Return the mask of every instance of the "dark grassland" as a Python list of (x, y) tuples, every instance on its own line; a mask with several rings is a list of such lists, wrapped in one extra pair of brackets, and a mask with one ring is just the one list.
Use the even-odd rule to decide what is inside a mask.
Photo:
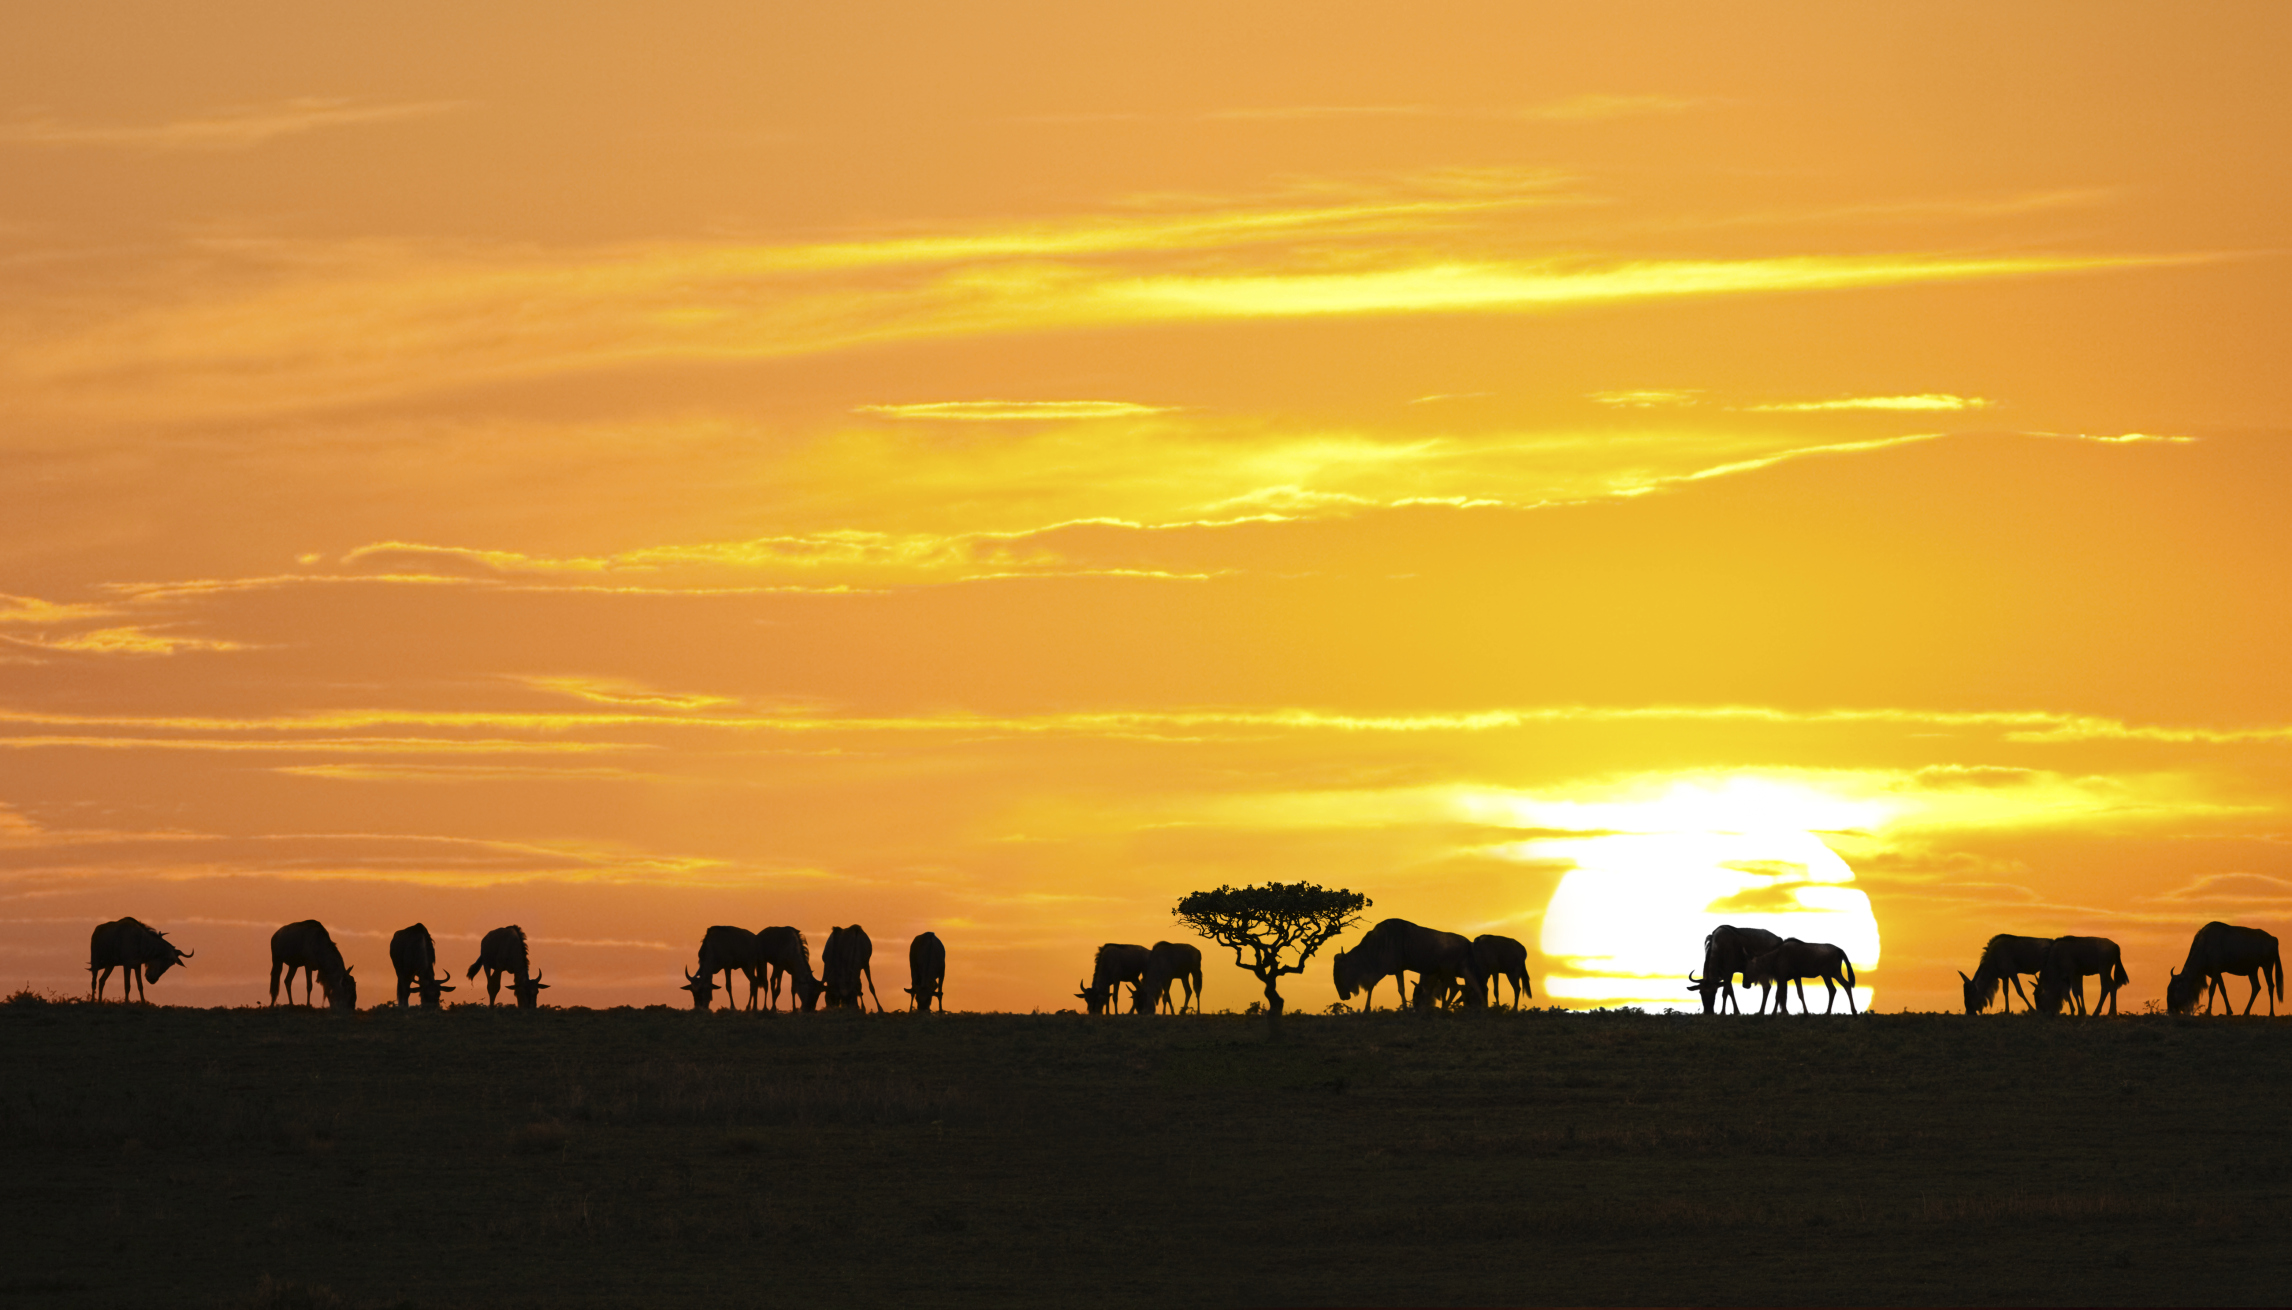
[(654, 1305), (1468, 1303), (2281, 1303), (2292, 1296), (2292, 1021), (1909, 1016), (1717, 1020), (1642, 1015), (1292, 1016), (1272, 1035), (1261, 1018), (707, 1016), (665, 1011), (219, 1011), (18, 1002), (0, 1008), (0, 1305), (612, 1306)]

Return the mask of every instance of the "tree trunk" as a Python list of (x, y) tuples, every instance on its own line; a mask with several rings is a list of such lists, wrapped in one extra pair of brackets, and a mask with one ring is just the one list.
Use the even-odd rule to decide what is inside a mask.
[(1283, 1012), (1284, 1002), (1276, 989), (1274, 977), (1263, 977), (1265, 994), (1267, 1001), (1267, 1012), (1271, 1018), (1278, 1019)]

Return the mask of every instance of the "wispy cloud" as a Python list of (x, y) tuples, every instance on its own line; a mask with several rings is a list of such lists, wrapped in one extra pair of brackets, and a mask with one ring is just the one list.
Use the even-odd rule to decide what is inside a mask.
[(567, 252), (404, 245), (237, 244), (199, 262), (198, 285), (141, 288), (108, 316), (74, 305), (68, 330), (46, 330), (38, 303), (17, 299), (0, 354), (0, 395), (10, 409), (199, 418), (365, 403), (495, 380), (680, 361), (788, 359), (896, 342), (1236, 320), (1430, 314), (1528, 314), (1638, 301), (1831, 291), (2168, 267), (2211, 256), (2138, 254), (1955, 255), (1912, 252), (1708, 259), (1523, 256), (1518, 226), (1495, 221), (1528, 207), (1579, 200), (1548, 175), (1484, 169), (1387, 180), (1320, 203), (1252, 201), (831, 241), (681, 243)]
[(1920, 393), (1877, 396), (1848, 397), (1810, 401), (1774, 402), (1742, 407), (1748, 412), (1796, 413), (1808, 412), (1863, 411), (1919, 412), (1976, 410), (1991, 406), (1995, 402), (1981, 397), (1969, 397), (1946, 393)]
[(1665, 95), (1594, 93), (1526, 105), (1500, 106), (1441, 105), (1426, 103), (1370, 104), (1312, 104), (1230, 108), (1187, 114), (1157, 114), (1114, 112), (1031, 116), (1017, 121), (1077, 124), (1105, 122), (1257, 122), (1272, 123), (1390, 119), (1476, 119), (1565, 124), (1598, 122), (1630, 117), (1676, 114), (1712, 104), (1706, 99)]
[(141, 626), (118, 626), (90, 630), (52, 638), (38, 644), (50, 649), (96, 654), (171, 655), (186, 651), (236, 651), (248, 649), (243, 644), (226, 640), (196, 637)]
[(862, 405), (855, 408), (855, 412), (905, 419), (980, 422), (1024, 421), (1031, 422), (1134, 417), (1174, 412), (1174, 407), (1119, 401), (1068, 400), (1064, 401), (1024, 401), (984, 400)]
[(430, 117), (469, 107), (467, 101), (432, 101), (365, 103), (343, 98), (299, 98), (270, 104), (232, 107), (157, 124), (117, 125), (74, 123), (44, 115), (26, 115), (0, 124), (0, 144), (57, 147), (90, 147), (158, 151), (243, 151), (286, 138), (334, 128), (377, 124)]
[(1589, 392), (1587, 398), (1601, 405), (1618, 408), (1650, 408), (1694, 405), (1701, 392), (1693, 389), (1643, 389), (1639, 390)]

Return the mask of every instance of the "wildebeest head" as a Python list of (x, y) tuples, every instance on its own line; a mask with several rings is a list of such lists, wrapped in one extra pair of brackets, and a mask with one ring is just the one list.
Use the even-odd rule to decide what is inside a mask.
[(1743, 965), (1742, 977), (1746, 987), (1772, 984), (1778, 981), (1779, 951), (1771, 951), (1753, 957)]
[(1339, 950), (1333, 958), (1333, 977), (1339, 999), (1348, 1002), (1361, 986), (1360, 967), (1347, 951)]
[(824, 980), (807, 973), (800, 975), (791, 975), (789, 981), (792, 992), (801, 1010), (808, 1012), (815, 1011), (826, 988)]
[(713, 973), (696, 977), (687, 969), (685, 975), (689, 981), (682, 988), (691, 992), (695, 1010), (707, 1010), (711, 1006), (716, 985)]
[(183, 950), (164, 940), (164, 934), (154, 932), (154, 936), (162, 939), (158, 944), (161, 949), (143, 962), (144, 975), (147, 982), (156, 981), (170, 968), (188, 960), (195, 953)]
[(1719, 986), (1718, 981), (1708, 981), (1692, 972), (1687, 976), (1688, 990), (1699, 994), (1706, 1016), (1714, 1013)]
[(1111, 983), (1083, 984), (1078, 979), (1078, 986), (1082, 989), (1076, 994), (1077, 998), (1085, 1001), (1089, 1015), (1099, 1015), (1105, 1013), (1117, 988)]
[(1967, 976), (1961, 969), (1960, 976), (1962, 981), (1965, 1010), (1968, 1015), (1981, 1013), (1986, 1008), (1997, 989), (1997, 981), (1993, 979), (1985, 983)]
[(321, 981), (327, 992), (330, 1008), (346, 1012), (356, 1011), (356, 985), (351, 966), (345, 966), (337, 978), (330, 980), (322, 976)]
[(539, 990), (546, 989), (549, 985), (541, 981), (542, 975), (537, 971), (531, 978), (523, 981), (513, 980), (511, 985), (519, 1007), (528, 1009), (537, 1008)]
[(2176, 1015), (2191, 1012), (2204, 989), (2206, 978), (2194, 969), (2186, 971), (2169, 971), (2166, 999), (2168, 1012)]
[(448, 981), (448, 975), (440, 975), (421, 979), (416, 982), (423, 1008), (440, 1009), (442, 992), (454, 990), (455, 986)]

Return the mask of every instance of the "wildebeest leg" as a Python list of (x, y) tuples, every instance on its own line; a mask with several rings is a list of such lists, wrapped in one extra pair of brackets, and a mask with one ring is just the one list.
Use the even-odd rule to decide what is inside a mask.
[(1798, 991), (1798, 998), (1801, 1003), (1801, 1011), (1802, 1015), (1811, 1013), (1811, 1009), (1804, 994), (1803, 977), (1792, 981)]
[[(2026, 1011), (2034, 1008), (2029, 996), (2020, 983), (2018, 973), (2006, 975), (2012, 985), (2014, 991), (2022, 1000)], [(2006, 1006), (2003, 1011), (2010, 1014), (2010, 1006)], [(2001, 990), (2001, 1004), (2004, 998)]]
[(1821, 979), (1826, 991), (1826, 1016), (1832, 1014), (1834, 1009), (1837, 989), (1831, 977), (1826, 974)]
[[(278, 996), (281, 966), (281, 962), (275, 958), (271, 967), (270, 980), (270, 1005), (275, 1006), (278, 1001)], [(290, 986), (289, 999), (291, 1004), (291, 988)]]
[(1844, 991), (1850, 1007), (1850, 1014), (1859, 1014), (1854, 995), (1854, 986), (1841, 979), (1840, 984)]
[(2252, 990), (2242, 1014), (2249, 1016), (2254, 1004), (2257, 1000), (2261, 989), (2259, 970), (2253, 973), (2246, 975), (2251, 983)]
[(138, 1002), (147, 1003), (147, 994), (144, 989), (144, 980), (140, 963), (127, 966), (123, 972), (123, 1003), (126, 998), (127, 984), (131, 981), (135, 984)]

